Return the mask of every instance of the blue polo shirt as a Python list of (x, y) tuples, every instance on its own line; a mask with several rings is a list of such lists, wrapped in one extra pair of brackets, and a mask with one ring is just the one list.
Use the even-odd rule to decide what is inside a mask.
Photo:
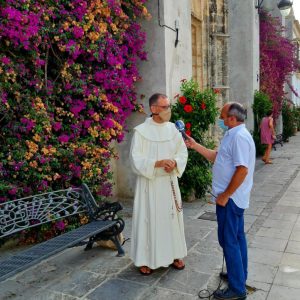
[(231, 197), (236, 205), (240, 208), (244, 209), (249, 207), (250, 194), (253, 183), (253, 179), (256, 157), (256, 151), (254, 142), (252, 136), (246, 128), (244, 123), (228, 130), (225, 134), (221, 142), (213, 167), (213, 171), (212, 190), (214, 195), (218, 195), (225, 191), (225, 190), (229, 184), (237, 166), (244, 166), (248, 168), (248, 173), (244, 181), (237, 190), (233, 193)]

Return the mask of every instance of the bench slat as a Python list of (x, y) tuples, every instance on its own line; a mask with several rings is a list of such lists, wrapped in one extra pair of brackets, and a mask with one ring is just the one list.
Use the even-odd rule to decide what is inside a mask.
[(71, 231), (34, 246), (28, 249), (23, 251), (19, 254), (14, 255), (0, 261), (0, 282), (6, 279), (51, 256), (69, 247), (71, 247), (77, 244), (83, 240), (95, 235), (111, 227), (116, 224), (116, 221), (106, 221), (100, 220), (91, 222)]

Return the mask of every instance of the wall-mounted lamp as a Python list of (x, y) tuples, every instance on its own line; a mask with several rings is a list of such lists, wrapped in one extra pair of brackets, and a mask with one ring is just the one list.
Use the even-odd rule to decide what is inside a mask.
[[(291, 0), (280, 0), (277, 6), (279, 9), (283, 17), (284, 17), (288, 16), (292, 7), (293, 3), (293, 1)], [(257, 8), (259, 11), (262, 7), (262, 3), (263, 5), (264, 0), (257, 0), (257, 5), (254, 7)]]
[(255, 8), (260, 9), (261, 9), (262, 5), (262, 4), (264, 0), (257, 0), (257, 6), (256, 4)]
[(178, 37), (179, 33), (179, 21), (177, 20), (176, 19), (175, 24), (176, 35), (175, 44), (175, 49), (177, 46), (179, 41)]
[(293, 3), (293, 1), (289, 0), (282, 0), (278, 3), (278, 7), (283, 17), (284, 17), (288, 16), (291, 10)]
[(176, 33), (175, 44), (175, 48), (177, 47), (179, 40), (178, 38), (179, 34), (179, 21), (177, 20), (175, 20), (175, 28), (173, 28), (165, 24), (161, 24), (160, 11), (160, 0), (158, 0), (158, 23), (160, 27), (165, 27), (175, 32)]

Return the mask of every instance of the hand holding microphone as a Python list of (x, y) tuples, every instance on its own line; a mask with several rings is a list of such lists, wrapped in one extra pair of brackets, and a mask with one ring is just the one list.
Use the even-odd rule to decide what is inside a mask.
[(197, 142), (191, 137), (189, 135), (187, 140), (185, 140), (185, 143), (188, 148), (195, 149), (195, 147), (197, 144)]
[(182, 135), (182, 138), (183, 136), (184, 140), (187, 140), (188, 139), (188, 135), (185, 132), (185, 125), (183, 121), (182, 120), (178, 120), (175, 122), (175, 126)]
[(187, 147), (193, 149), (196, 144), (197, 144), (195, 140), (191, 137), (186, 134), (185, 131), (185, 125), (183, 121), (181, 120), (177, 120), (175, 123), (176, 128), (177, 128), (182, 135), (184, 140)]

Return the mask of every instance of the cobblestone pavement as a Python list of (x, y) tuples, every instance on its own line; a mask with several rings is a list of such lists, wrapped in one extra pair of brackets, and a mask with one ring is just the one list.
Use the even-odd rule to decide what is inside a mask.
[[(151, 276), (145, 277), (141, 276), (130, 260), (128, 254), (121, 258), (115, 256), (116, 252), (98, 247), (86, 252), (80, 247), (69, 249), (5, 281), (0, 284), (0, 299), (52, 299), (59, 300), (88, 299), (107, 300), (162, 299), (183, 300), (198, 299), (198, 291), (206, 288), (213, 290), (218, 286), (219, 280), (218, 275), (222, 266), (222, 253), (217, 241), (216, 222), (197, 218), (207, 212), (214, 212), (214, 206), (200, 201), (196, 201), (192, 203), (184, 203), (184, 209), (185, 229), (188, 248), (188, 255), (185, 260), (186, 267), (182, 272), (169, 268), (163, 268), (155, 271)], [(247, 299), (270, 300), (300, 300), (300, 294), (300, 150), (300, 135), (298, 134), (282, 147), (278, 147), (271, 155), (274, 159), (274, 164), (265, 166), (261, 160), (257, 158), (255, 176), (250, 208), (245, 213), (245, 225), (247, 233), (249, 248), (249, 274), (248, 285), (258, 289), (253, 293), (248, 295)], [(131, 229), (131, 207), (127, 206), (124, 213), (126, 222), (125, 237), (129, 237)], [(125, 243), (125, 249), (128, 253), (130, 246), (130, 240)]]

